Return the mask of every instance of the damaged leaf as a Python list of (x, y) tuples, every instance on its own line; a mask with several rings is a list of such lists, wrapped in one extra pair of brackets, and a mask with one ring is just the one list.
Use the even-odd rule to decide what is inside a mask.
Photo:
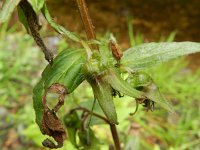
[(20, 9), (19, 10), (19, 15), (21, 19), (20, 19), (25, 26), (28, 32), (29, 30), (27, 28), (27, 24), (34, 39), (36, 43), (41, 49), (45, 56), (45, 58), (51, 65), (53, 62), (53, 54), (47, 47), (44, 43), (40, 35), (39, 31), (41, 27), (39, 24), (39, 22), (38, 17), (36, 13), (31, 5), (27, 0), (21, 0), (21, 2), (19, 4)]
[[(67, 137), (65, 132), (64, 127), (59, 119), (56, 115), (56, 113), (59, 109), (64, 103), (64, 99), (65, 95), (70, 93), (85, 79), (82, 70), (82, 65), (85, 60), (84, 55), (85, 55), (83, 50), (73, 50), (67, 49), (69, 50), (64, 50), (56, 57), (53, 65), (48, 65), (42, 74), (42, 78), (40, 82), (36, 85), (33, 91), (33, 95), (34, 107), (36, 114), (36, 121), (39, 126), (42, 133), (47, 135), (52, 136), (57, 143), (57, 145), (48, 139), (43, 142), (43, 145), (50, 148), (57, 148), (63, 146), (63, 140)], [(47, 94), (53, 92), (59, 95), (57, 104), (51, 110), (47, 105)]]
[(120, 60), (123, 55), (122, 51), (120, 50), (119, 46), (116, 41), (116, 40), (112, 34), (109, 41), (109, 47), (112, 52), (113, 57), (118, 61)]
[[(35, 110), (36, 116), (36, 121), (39, 126), (42, 133), (46, 135), (52, 136), (57, 143), (57, 145), (52, 142), (51, 140), (47, 139), (44, 142), (43, 140), (43, 145), (50, 148), (57, 148), (62, 147), (64, 139), (66, 138), (66, 134), (63, 125), (59, 119), (56, 115), (56, 113), (59, 109), (64, 103), (64, 99), (66, 94), (67, 94), (67, 91), (64, 86), (63, 86), (59, 84), (54, 84), (51, 86), (45, 91), (44, 88), (44, 83), (42, 79), (35, 87), (33, 91), (34, 96), (33, 97), (33, 105)], [(57, 93), (59, 96), (57, 105), (51, 110), (47, 105), (47, 101), (46, 97), (49, 92)]]

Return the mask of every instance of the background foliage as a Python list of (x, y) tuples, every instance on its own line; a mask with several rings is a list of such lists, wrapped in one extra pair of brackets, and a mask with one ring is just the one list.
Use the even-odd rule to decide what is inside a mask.
[[(198, 149), (200, 136), (199, 119), (200, 115), (199, 96), (200, 70), (192, 71), (187, 66), (187, 61), (184, 59), (180, 59), (153, 68), (149, 71), (162, 91), (168, 99), (172, 100), (174, 106), (177, 113), (177, 115), (171, 114), (156, 106), (155, 112), (138, 111), (136, 115), (132, 116), (128, 116), (129, 113), (134, 111), (135, 104), (130, 98), (126, 97), (120, 99), (116, 98), (115, 101), (120, 124), (118, 127), (121, 139), (126, 149), (130, 149), (138, 147), (138, 149), (173, 149), (177, 150), (192, 149)], [(34, 121), (35, 117), (32, 107), (32, 88), (45, 65), (45, 63), (40, 56), (38, 48), (33, 45), (33, 41), (30, 36), (21, 32), (16, 32), (14, 27), (8, 29), (6, 24), (1, 25), (0, 48), (1, 46), (0, 56), (0, 100), (0, 114), (1, 120), (0, 129), (1, 147), (9, 149), (33, 149), (41, 149), (41, 142), (44, 138), (38, 128)], [(70, 99), (66, 105), (65, 110), (79, 102), (78, 99), (87, 104), (87, 100), (92, 98), (91, 88), (90, 90), (85, 83), (73, 94), (71, 94)], [(107, 149), (107, 145), (112, 142), (108, 127), (103, 125), (104, 126), (93, 126), (96, 135), (100, 140), (102, 145), (102, 149)], [(68, 46), (61, 40), (58, 46), (58, 51), (60, 51)], [(66, 140), (64, 149), (74, 149), (72, 145)], [(135, 36), (133, 37), (136, 39), (139, 37)], [(143, 109), (141, 106), (139, 109)]]
[[(127, 115), (134, 110), (135, 104), (129, 97), (124, 97), (121, 99), (116, 98), (115, 103), (119, 118), (120, 125), (118, 126), (121, 140), (125, 149), (198, 149), (199, 145), (200, 132), (199, 127), (200, 125), (198, 119), (200, 115), (199, 102), (198, 94), (200, 90), (198, 86), (200, 81), (199, 77), (200, 71), (198, 70), (190, 70), (187, 66), (187, 61), (182, 59), (180, 60), (172, 61), (164, 65), (159, 66), (147, 71), (154, 77), (155, 81), (159, 86), (161, 90), (172, 102), (175, 107), (177, 114), (173, 114), (169, 113), (157, 106), (154, 112), (138, 111), (137, 115), (131, 116)], [(41, 149), (41, 141), (44, 139), (34, 121), (35, 117), (32, 107), (32, 100), (31, 96), (33, 86), (44, 67), (39, 64), (45, 64), (40, 57), (40, 54), (37, 48), (33, 46), (33, 42), (30, 37), (22, 32), (16, 32), (14, 27), (12, 28), (7, 28), (7, 24), (1, 25), (0, 48), (0, 94), (1, 98), (0, 105), (0, 116), (2, 121), (0, 125), (0, 135), (2, 139), (0, 144), (6, 149), (27, 149), (36, 148)], [(69, 96), (68, 101), (65, 105), (62, 112), (67, 112), (70, 108), (79, 104), (89, 108), (93, 98), (91, 88), (90, 90), (85, 82), (77, 91)], [(98, 140), (93, 138), (94, 142), (102, 145), (100, 149), (108, 149), (108, 145), (112, 144), (111, 136), (108, 132), (108, 127), (96, 125), (92, 127)], [(129, 31), (130, 42), (132, 46), (138, 45), (144, 42), (144, 38), (140, 34), (137, 36), (132, 35), (132, 29), (130, 24)], [(62, 41), (58, 45), (58, 51), (61, 51), (67, 47), (67, 44)], [(44, 1), (38, 4), (33, 1), (29, 1), (35, 6), (34, 9), (37, 13), (40, 6)], [(64, 149), (74, 149), (67, 140)], [(169, 37), (164, 40), (163, 38), (160, 40), (169, 41), (173, 40), (174, 34), (173, 32)], [(0, 16), (3, 20), (7, 14), (1, 14)], [(13, 6), (20, 2), (16, 0)], [(95, 106), (95, 111), (99, 111), (97, 106)], [(93, 119), (92, 121), (96, 123), (98, 120)], [(9, 7), (10, 11), (12, 11), (13, 7)], [(140, 107), (139, 109), (144, 109)]]

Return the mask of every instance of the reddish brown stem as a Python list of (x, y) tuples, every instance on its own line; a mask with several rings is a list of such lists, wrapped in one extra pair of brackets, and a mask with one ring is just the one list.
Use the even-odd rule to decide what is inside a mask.
[(121, 149), (120, 143), (117, 131), (116, 126), (115, 124), (110, 124), (110, 127), (112, 135), (115, 145), (116, 150), (121, 150)]
[[(92, 23), (91, 18), (89, 14), (87, 6), (85, 0), (76, 0), (79, 10), (79, 11), (81, 15), (82, 21), (84, 25), (85, 29), (88, 39), (89, 40), (96, 40), (96, 35), (94, 29), (94, 27)], [(90, 48), (97, 50), (98, 50), (98, 46), (96, 45), (92, 45), (92, 47)]]
[[(79, 10), (79, 11), (81, 15), (82, 21), (84, 25), (88, 40), (96, 40), (96, 35), (94, 29), (94, 27), (91, 20), (88, 10), (85, 0), (76, 0)], [(79, 107), (74, 109), (71, 111), (82, 110), (87, 111), (89, 113), (103, 120), (110, 125), (110, 127), (114, 143), (115, 143), (116, 150), (121, 150), (120, 143), (116, 127), (116, 125), (112, 124), (108, 119), (98, 114), (94, 113), (93, 113), (89, 110), (85, 108), (81, 107)], [(92, 49), (98, 50), (98, 46), (96, 45), (92, 45)]]

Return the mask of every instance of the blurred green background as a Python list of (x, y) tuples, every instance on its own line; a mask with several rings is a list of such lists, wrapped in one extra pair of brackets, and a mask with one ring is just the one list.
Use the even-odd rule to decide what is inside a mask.
[[(147, 70), (152, 76), (162, 92), (172, 103), (177, 114), (171, 114), (161, 108), (156, 106), (154, 112), (146, 112), (141, 106), (135, 116), (128, 115), (135, 110), (135, 102), (128, 97), (116, 98), (115, 100), (119, 121), (118, 129), (123, 148), (127, 150), (199, 150), (200, 146), (200, 84), (199, 53), (186, 58), (181, 58), (159, 66)], [(7, 24), (0, 25), (0, 127), (0, 149), (7, 150), (46, 149), (41, 146), (41, 142), (46, 138), (40, 133), (39, 129), (34, 121), (35, 115), (32, 106), (32, 90), (39, 78), (42, 71), (45, 67), (47, 63), (43, 60), (43, 55), (32, 39), (25, 31), (20, 24), (15, 22), (17, 16), (15, 13)], [(199, 28), (200, 22), (200, 10), (196, 7), (200, 5), (199, 0), (168, 0), (164, 1), (154, 0), (127, 0), (123, 1), (111, 0), (106, 1), (98, 0), (88, 0), (89, 10), (95, 25), (98, 37), (104, 36), (106, 32), (113, 32), (117, 38), (122, 49), (124, 50), (131, 46), (150, 41), (181, 41), (185, 40), (196, 41), (200, 41), (200, 32)], [(57, 21), (73, 31), (77, 31), (84, 37), (84, 33), (80, 18), (74, 1), (68, 0), (59, 0), (57, 1), (49, 0), (48, 3), (50, 10)], [(72, 46), (70, 41), (63, 39), (52, 31), (43, 21), (44, 25), (41, 32), (46, 44), (57, 53), (68, 47)], [(80, 102), (92, 99), (91, 89), (84, 82), (69, 98), (69, 102), (63, 110), (67, 113), (69, 106), (73, 106), (75, 102)], [(107, 150), (112, 143), (112, 139), (108, 125), (96, 125), (92, 127), (102, 144), (102, 150)], [(72, 150), (74, 149), (70, 142), (66, 140), (63, 150)]]

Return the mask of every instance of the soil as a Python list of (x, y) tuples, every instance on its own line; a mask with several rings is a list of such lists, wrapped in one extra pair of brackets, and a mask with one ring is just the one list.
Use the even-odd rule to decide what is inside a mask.
[[(175, 41), (193, 41), (200, 42), (200, 10), (199, 8), (200, 4), (199, 0), (137, 0), (86, 0), (91, 17), (96, 31), (103, 34), (107, 31), (110, 31), (116, 35), (120, 45), (125, 49), (129, 47), (129, 40), (127, 30), (127, 17), (133, 17), (132, 21), (135, 32), (139, 32), (142, 33), (147, 41), (153, 41), (158, 40), (161, 36), (165, 36), (169, 35), (173, 31), (177, 30), (177, 35)], [(72, 31), (80, 32), (84, 31), (76, 4), (74, 0), (49, 0), (48, 4), (50, 11), (55, 18), (57, 22), (63, 25)], [(197, 68), (200, 64), (200, 54), (196, 54), (189, 57), (192, 63), (192, 68)]]

